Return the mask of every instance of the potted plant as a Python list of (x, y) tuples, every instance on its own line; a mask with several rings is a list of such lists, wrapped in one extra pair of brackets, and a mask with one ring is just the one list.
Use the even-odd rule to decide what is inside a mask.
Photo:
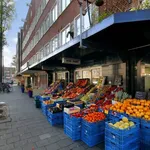
[(100, 7), (101, 6), (104, 4), (104, 0), (96, 0), (95, 5)]
[(31, 99), (33, 95), (33, 91), (31, 85), (28, 85), (27, 87), (28, 91), (28, 95)]

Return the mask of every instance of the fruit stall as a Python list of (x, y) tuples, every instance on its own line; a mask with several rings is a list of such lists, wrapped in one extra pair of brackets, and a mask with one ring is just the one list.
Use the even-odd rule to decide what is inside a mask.
[(62, 90), (50, 95), (50, 100), (42, 100), (42, 107), (41, 109), (43, 114), (51, 125), (54, 126), (63, 125), (64, 130), (64, 134), (65, 134), (74, 141), (81, 140), (86, 143), (88, 147), (93, 147), (100, 143), (105, 143), (105, 150), (124, 150), (128, 149), (133, 150), (142, 148), (142, 150), (150, 150), (150, 101), (143, 99), (132, 99), (130, 95), (125, 92), (123, 88), (115, 85), (103, 85), (102, 82), (96, 85), (90, 84), (88, 79), (80, 79), (74, 84), (70, 83)]

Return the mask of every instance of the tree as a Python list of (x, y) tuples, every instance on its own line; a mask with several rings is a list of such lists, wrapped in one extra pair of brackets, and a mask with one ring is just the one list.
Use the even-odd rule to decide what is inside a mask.
[(3, 70), (2, 61), (2, 51), (3, 47), (6, 43), (5, 32), (6, 31), (10, 28), (11, 24), (12, 21), (14, 17), (15, 7), (14, 8), (15, 4), (14, 0), (0, 0), (0, 82), (2, 82), (2, 73), (3, 75), (2, 71), (3, 72), (2, 68)]
[(16, 55), (14, 55), (12, 59), (12, 61), (11, 65), (14, 67), (16, 67)]

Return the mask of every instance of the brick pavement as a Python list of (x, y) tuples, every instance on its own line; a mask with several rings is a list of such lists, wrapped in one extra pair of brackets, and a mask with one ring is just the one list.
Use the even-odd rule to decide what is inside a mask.
[(8, 103), (10, 109), (10, 113), (12, 120), (13, 121), (1, 124), (0, 125), (0, 150), (91, 150), (102, 150), (104, 149), (103, 144), (99, 144), (99, 145), (92, 148), (90, 148), (85, 144), (81, 141), (74, 142), (65, 135), (62, 127), (53, 127), (47, 122), (46, 117), (42, 115), (41, 110), (35, 108), (33, 99), (28, 98), (27, 94), (23, 94), (21, 93), (19, 88), (18, 87), (14, 87), (14, 91), (12, 93), (6, 94), (0, 93), (0, 101), (4, 101), (4, 102)]

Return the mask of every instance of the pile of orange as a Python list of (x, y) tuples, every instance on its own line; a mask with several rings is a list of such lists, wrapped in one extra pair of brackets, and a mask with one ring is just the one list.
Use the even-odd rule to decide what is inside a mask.
[(139, 118), (143, 118), (147, 120), (150, 120), (150, 101), (142, 100), (132, 99), (128, 99), (126, 100), (122, 103), (119, 102), (113, 105), (110, 109), (111, 110), (121, 113), (125, 113), (129, 115), (130, 116)]

